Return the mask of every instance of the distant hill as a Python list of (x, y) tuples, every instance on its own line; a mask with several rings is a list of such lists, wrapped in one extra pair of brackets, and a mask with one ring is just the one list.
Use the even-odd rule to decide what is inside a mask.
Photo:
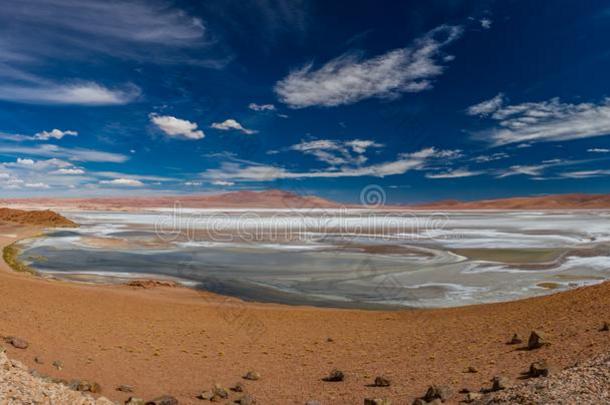
[(29, 211), (5, 208), (0, 208), (0, 221), (5, 222), (10, 222), (27, 225), (34, 225), (48, 227), (75, 227), (79, 225), (59, 214), (49, 210), (39, 211)]
[(483, 209), (498, 210), (517, 210), (530, 209), (541, 210), (564, 209), (610, 209), (610, 195), (606, 194), (560, 194), (558, 195), (552, 195), (532, 197), (519, 197), (500, 199), (482, 200), (465, 202), (454, 200), (441, 201), (430, 203), (413, 205), (409, 208), (420, 209), (440, 209), (463, 210), (479, 210)]
[(0, 200), (0, 205), (5, 204), (41, 207), (92, 209), (110, 209), (114, 210), (138, 208), (173, 207), (178, 201), (183, 208), (275, 208), (279, 209), (286, 208), (331, 208), (340, 207), (341, 204), (315, 196), (304, 196), (281, 190), (267, 190), (265, 191), (240, 191), (209, 195), (200, 195), (129, 197), (79, 198), (62, 199), (48, 198), (24, 199), (12, 199)]

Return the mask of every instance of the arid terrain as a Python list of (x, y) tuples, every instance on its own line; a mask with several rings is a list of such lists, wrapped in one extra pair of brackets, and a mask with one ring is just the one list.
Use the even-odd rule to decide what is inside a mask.
[[(463, 389), (478, 391), (492, 386), (491, 379), (503, 375), (506, 384), (518, 383), (533, 362), (545, 360), (552, 374), (610, 350), (609, 332), (601, 330), (610, 310), (610, 284), (606, 283), (544, 297), (506, 303), (433, 310), (374, 311), (328, 309), (251, 303), (161, 283), (146, 282), (119, 286), (103, 286), (63, 282), (15, 272), (2, 263), (0, 275), (0, 335), (5, 337), (8, 356), (22, 362), (38, 374), (71, 381), (75, 379), (98, 383), (101, 388), (99, 394), (116, 401), (125, 401), (130, 395), (147, 399), (170, 394), (184, 404), (207, 403), (197, 396), (206, 397), (216, 384), (227, 389), (231, 401), (245, 395), (228, 389), (241, 382), (244, 391), (260, 404), (302, 404), (314, 400), (324, 404), (362, 404), (365, 398), (386, 398), (397, 404), (409, 404), (425, 394), (430, 385), (447, 385), (453, 393), (447, 403), (456, 403), (467, 396), (457, 392)], [(4, 247), (13, 241), (40, 232), (40, 227), (4, 222), (0, 228), (0, 245)], [(549, 345), (527, 351), (528, 337), (532, 330), (540, 331)], [(323, 381), (334, 368), (345, 374), (342, 381)], [(375, 378), (383, 376), (391, 381), (388, 387), (374, 387)], [(27, 341), (27, 348), (18, 348), (7, 336)], [(520, 337), (522, 343), (508, 344), (514, 333)], [(243, 379), (250, 370), (261, 378)], [(126, 385), (134, 392), (116, 390)]]

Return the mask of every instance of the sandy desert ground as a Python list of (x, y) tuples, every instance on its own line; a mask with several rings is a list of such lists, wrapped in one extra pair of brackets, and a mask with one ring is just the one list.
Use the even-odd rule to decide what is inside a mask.
[[(2, 262), (0, 276), (0, 335), (17, 336), (30, 342), (28, 349), (18, 349), (6, 344), (9, 355), (42, 373), (67, 380), (78, 378), (96, 381), (101, 385), (103, 396), (123, 402), (130, 395), (146, 398), (169, 394), (186, 404), (203, 402), (195, 397), (217, 383), (228, 388), (241, 381), (248, 393), (263, 404), (302, 404), (309, 400), (317, 400), (324, 404), (359, 404), (367, 397), (389, 398), (396, 404), (409, 404), (432, 384), (447, 384), (456, 392), (463, 388), (474, 390), (489, 386), (492, 377), (502, 374), (515, 382), (533, 361), (545, 359), (556, 371), (610, 349), (610, 334), (598, 331), (610, 311), (610, 284), (606, 283), (554, 295), (515, 302), (437, 310), (407, 310), (390, 312), (326, 309), (250, 303), (178, 287), (143, 288), (126, 286), (95, 286), (42, 279), (28, 274), (13, 272)], [(552, 345), (531, 351), (522, 350), (523, 345), (506, 345), (514, 332), (525, 340), (533, 328), (547, 335)], [(5, 246), (13, 241), (40, 232), (36, 227), (5, 224), (0, 228), (0, 245)], [(344, 382), (326, 382), (322, 380), (334, 367), (346, 373)], [(372, 387), (373, 380), (382, 374), (392, 381), (389, 387)], [(260, 381), (249, 381), (242, 378), (250, 369), (261, 374)], [(115, 389), (123, 383), (135, 387), (132, 395)], [(54, 361), (61, 361), (61, 371), (52, 365)], [(452, 401), (458, 401), (465, 396), (456, 393)], [(473, 366), (477, 373), (465, 372)], [(231, 393), (232, 400), (241, 394)]]

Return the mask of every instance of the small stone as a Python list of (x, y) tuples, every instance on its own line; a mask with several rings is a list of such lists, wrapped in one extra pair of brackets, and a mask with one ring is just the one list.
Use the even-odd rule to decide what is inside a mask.
[(329, 337), (325, 340), (330, 343), (334, 342), (334, 339), (331, 337)]
[(470, 366), (469, 366), (466, 371), (468, 373), (478, 373), (478, 369), (476, 367)]
[(365, 398), (364, 401), (364, 405), (390, 405), (392, 404), (390, 400), (377, 398)]
[(53, 367), (54, 367), (58, 370), (62, 370), (64, 366), (63, 362), (59, 360), (56, 360), (52, 362)]
[(14, 347), (20, 349), (27, 349), (29, 345), (29, 343), (21, 338), (9, 336), (9, 337), (4, 338), (6, 342), (11, 344)]
[(130, 385), (120, 385), (115, 389), (118, 391), (127, 393), (131, 393), (134, 391), (134, 387)]
[(375, 378), (374, 383), (373, 385), (376, 387), (388, 387), (391, 385), (391, 381), (387, 378), (383, 376), (379, 376)]
[(146, 401), (146, 405), (178, 405), (179, 403), (177, 399), (173, 397), (168, 395), (163, 395), (165, 396), (158, 397), (147, 402)]
[(535, 362), (531, 364), (528, 372), (528, 376), (532, 378), (545, 377), (546, 377), (550, 374), (549, 368), (546, 362), (547, 361), (542, 360), (542, 361)]
[(492, 386), (491, 390), (494, 391), (498, 391), (503, 390), (507, 388), (511, 385), (510, 380), (503, 376), (497, 376), (492, 379)]
[(258, 372), (254, 371), (248, 371), (244, 376), (243, 378), (247, 380), (256, 381), (260, 379), (260, 375)]
[(135, 397), (130, 397), (125, 401), (125, 405), (145, 405), (145, 401), (143, 399)]
[(507, 344), (512, 345), (520, 344), (522, 343), (522, 339), (520, 339), (518, 335), (515, 332), (512, 337), (507, 343)]
[(101, 392), (101, 388), (99, 384), (95, 382), (93, 382), (86, 380), (75, 380), (69, 383), (70, 388), (76, 391), (84, 392), (97, 393)]
[(240, 382), (239, 382), (234, 385), (234, 386), (230, 388), (231, 391), (238, 392), (244, 392), (245, 390), (245, 389), (244, 385)]
[(600, 327), (600, 331), (605, 332), (610, 331), (610, 326), (608, 322), (604, 322), (601, 328)]
[(449, 399), (452, 395), (451, 389), (447, 386), (442, 386), (434, 385), (429, 387), (425, 394), (423, 398), (426, 402), (430, 402), (436, 399), (440, 399), (443, 403), (444, 402)]
[(210, 391), (203, 391), (196, 397), (203, 400), (212, 400), (213, 396), (214, 398), (214, 393)]
[(254, 398), (247, 394), (245, 394), (245, 395), (239, 398), (236, 402), (237, 404), (242, 405), (251, 405), (256, 404), (256, 402)]
[(327, 377), (323, 378), (323, 381), (330, 382), (339, 382), (343, 381), (345, 377), (343, 372), (337, 369), (333, 369), (329, 375)]
[(534, 330), (535, 331), (532, 331), (528, 340), (528, 344), (527, 349), (532, 350), (540, 348), (543, 346), (549, 345), (549, 343), (545, 337), (544, 334), (538, 331)]
[(321, 403), (319, 401), (315, 400), (309, 400), (304, 404), (307, 405), (321, 405)]
[(412, 405), (427, 405), (427, 402), (420, 398), (416, 398), (412, 403)]
[(212, 389), (213, 396), (211, 400), (211, 401), (218, 402), (223, 399), (227, 399), (229, 396), (229, 394), (227, 390), (218, 384), (215, 384), (213, 390)]
[(464, 402), (468, 403), (473, 402), (482, 398), (482, 394), (481, 393), (473, 392), (469, 392), (468, 394), (467, 392)]
[(37, 355), (34, 359), (34, 362), (38, 364), (44, 364), (44, 362), (42, 358), (38, 356)]

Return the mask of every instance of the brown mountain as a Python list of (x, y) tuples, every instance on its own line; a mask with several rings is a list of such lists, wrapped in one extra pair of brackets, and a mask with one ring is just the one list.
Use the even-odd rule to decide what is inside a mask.
[(606, 194), (560, 194), (558, 195), (552, 195), (532, 197), (519, 197), (500, 199), (484, 200), (465, 202), (453, 200), (414, 205), (410, 208), (421, 209), (440, 209), (463, 210), (479, 210), (483, 209), (498, 210), (513, 210), (532, 209), (541, 210), (564, 209), (610, 209), (610, 195)]

